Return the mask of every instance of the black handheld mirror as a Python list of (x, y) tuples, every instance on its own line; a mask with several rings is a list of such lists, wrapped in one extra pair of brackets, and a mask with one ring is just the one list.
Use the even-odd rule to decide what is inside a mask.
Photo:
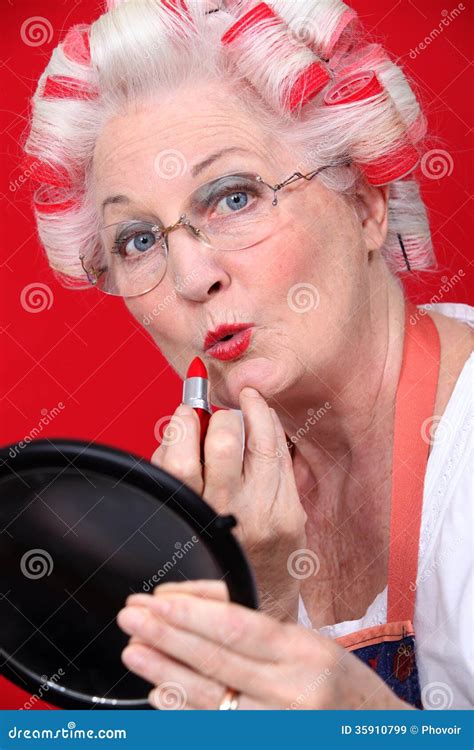
[(61, 708), (151, 709), (147, 696), (153, 686), (126, 669), (119, 657), (129, 638), (116, 624), (116, 615), (132, 592), (151, 592), (159, 583), (192, 579), (223, 579), (232, 601), (257, 609), (258, 599), (253, 573), (243, 551), (230, 529), (237, 523), (233, 515), (219, 516), (203, 499), (171, 475), (139, 457), (109, 447), (72, 440), (36, 440), (20, 450), (12, 445), (0, 450), (0, 673), (17, 685), (34, 693), (41, 687), (48, 690), (43, 699)]

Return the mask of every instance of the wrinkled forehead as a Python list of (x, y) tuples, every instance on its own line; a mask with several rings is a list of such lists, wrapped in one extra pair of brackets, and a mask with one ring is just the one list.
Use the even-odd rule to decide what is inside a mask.
[(223, 96), (223, 92), (213, 92), (213, 96), (206, 96), (204, 92), (195, 91), (193, 96), (186, 92), (167, 97), (160, 101), (143, 102), (139, 107), (131, 107), (105, 122), (97, 140), (93, 160), (93, 180), (98, 199), (102, 198), (108, 190), (124, 188), (129, 192), (142, 194), (160, 187), (168, 193), (178, 191), (184, 196), (200, 184), (233, 170), (261, 171), (281, 161), (285, 150), (247, 109), (232, 96)]

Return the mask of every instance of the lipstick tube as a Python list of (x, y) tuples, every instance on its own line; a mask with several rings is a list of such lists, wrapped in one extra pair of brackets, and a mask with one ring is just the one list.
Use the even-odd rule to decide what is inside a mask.
[(210, 406), (208, 393), (209, 387), (208, 374), (204, 362), (197, 356), (191, 363), (188, 369), (187, 375), (183, 385), (183, 396), (182, 403), (190, 406), (197, 412), (200, 423), (200, 459), (202, 464), (204, 464), (204, 444), (208, 426), (212, 411)]

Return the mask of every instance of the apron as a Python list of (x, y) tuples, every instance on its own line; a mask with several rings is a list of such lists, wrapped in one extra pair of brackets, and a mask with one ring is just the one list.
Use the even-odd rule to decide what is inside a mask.
[(429, 428), (434, 412), (440, 361), (440, 340), (436, 326), (431, 318), (409, 301), (405, 299), (405, 322), (402, 366), (396, 396), (392, 469), (391, 509), (387, 597), (387, 622), (338, 637), (333, 639), (347, 650), (352, 652), (377, 673), (399, 698), (419, 709), (423, 708), (416, 661), (415, 634), (413, 625), (418, 562), (419, 539), (422, 513), (424, 484), (429, 451)]
[(424, 482), (429, 451), (429, 428), (434, 411), (440, 360), (440, 342), (436, 325), (426, 313), (421, 313), (414, 304), (405, 300), (405, 333), (402, 365), (396, 397), (392, 473), (392, 483), (387, 606), (387, 623), (360, 630), (334, 639), (342, 646), (356, 655), (377, 673), (399, 698), (419, 709), (423, 709), (416, 659), (415, 634), (413, 625), (418, 561), (419, 540), (423, 501)]

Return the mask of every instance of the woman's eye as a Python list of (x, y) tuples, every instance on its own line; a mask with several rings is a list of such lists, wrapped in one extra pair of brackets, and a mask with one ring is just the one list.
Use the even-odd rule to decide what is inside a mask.
[(136, 257), (147, 252), (154, 246), (157, 241), (155, 234), (149, 230), (142, 230), (131, 234), (129, 233), (122, 237), (118, 237), (114, 244), (115, 252), (125, 257)]
[(216, 208), (219, 213), (234, 213), (241, 210), (247, 206), (249, 199), (249, 194), (244, 191), (235, 191), (227, 195), (217, 202)]

